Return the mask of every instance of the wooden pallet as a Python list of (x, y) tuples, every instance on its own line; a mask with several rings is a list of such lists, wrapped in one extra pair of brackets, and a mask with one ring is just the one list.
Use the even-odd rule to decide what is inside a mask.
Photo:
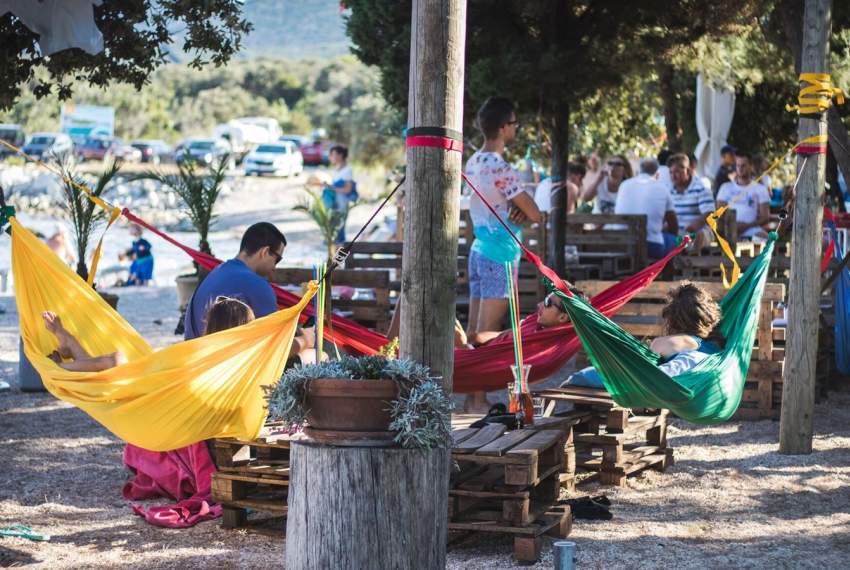
[(617, 406), (605, 390), (579, 387), (549, 388), (534, 394), (547, 400), (546, 410), (551, 411), (557, 401), (571, 402), (576, 409), (571, 414), (584, 414), (583, 419), (573, 427), (573, 437), (566, 442), (563, 479), (564, 486), (575, 486), (576, 473), (588, 471), (598, 473), (598, 480), (603, 484), (623, 486), (628, 476), (636, 474), (647, 468), (663, 470), (672, 465), (673, 457), (672, 450), (667, 445), (668, 410), (631, 410)]
[(571, 522), (570, 512), (556, 506), (561, 490), (561, 477), (564, 466), (564, 448), (572, 433), (572, 425), (579, 420), (572, 418), (546, 418), (527, 428), (509, 431), (502, 424), (492, 424), (479, 428), (463, 428), (453, 432), (452, 460), (459, 466), (451, 475), (449, 495), (449, 529), (506, 533), (514, 536), (515, 554), (518, 561), (535, 561), (539, 556), (542, 536), (547, 533), (565, 537), (569, 533)]
[(214, 440), (214, 451), (218, 471), (212, 475), (212, 498), (223, 506), (222, 527), (227, 528), (246, 529), (280, 536), (285, 530), (286, 501), (289, 482), (289, 449), (291, 437), (288, 433), (278, 433), (282, 426), (271, 424), (264, 427), (259, 437), (253, 441), (234, 438), (222, 438)]
[(449, 531), (464, 531), (487, 532), (506, 534), (513, 536), (514, 542), (514, 555), (517, 561), (524, 563), (532, 563), (538, 560), (542, 550), (543, 537), (566, 538), (571, 533), (572, 519), (570, 507), (565, 505), (552, 506), (539, 514), (531, 524), (521, 526), (506, 524), (500, 520), (501, 512), (478, 511), (460, 520), (449, 521), (448, 525)]

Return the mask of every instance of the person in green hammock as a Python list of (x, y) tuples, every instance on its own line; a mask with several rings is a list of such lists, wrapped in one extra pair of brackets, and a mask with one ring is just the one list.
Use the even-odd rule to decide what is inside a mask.
[[(668, 303), (661, 312), (667, 335), (655, 338), (649, 348), (662, 357), (658, 367), (669, 376), (674, 377), (695, 367), (708, 356), (719, 352), (720, 348), (713, 342), (706, 340), (720, 321), (721, 313), (719, 305), (708, 292), (692, 282), (683, 282), (678, 286), (670, 290)], [(595, 367), (589, 367), (572, 374), (561, 386), (576, 386), (605, 389), (604, 383)]]

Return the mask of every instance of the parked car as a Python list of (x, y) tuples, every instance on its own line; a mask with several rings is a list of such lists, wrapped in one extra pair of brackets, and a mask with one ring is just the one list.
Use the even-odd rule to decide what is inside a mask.
[(332, 145), (327, 142), (323, 142), (318, 139), (305, 139), (299, 148), (302, 155), (304, 164), (311, 165), (329, 165), (329, 160), (328, 151)]
[(27, 156), (41, 160), (47, 160), (51, 159), (60, 160), (65, 160), (73, 157), (73, 144), (69, 136), (63, 133), (35, 133), (29, 139), (22, 149)]
[(260, 145), (248, 154), (243, 162), (245, 174), (250, 175), (272, 174), (286, 177), (303, 173), (303, 158), (295, 143), (288, 141), (282, 141), (277, 143)]
[[(20, 125), (12, 124), (0, 124), (0, 139), (19, 148), (22, 147), (25, 141), (25, 136), (22, 128)], [(0, 160), (4, 159), (8, 156), (15, 155), (17, 152), (9, 148), (4, 145), (0, 145)]]
[[(180, 151), (175, 153), (174, 158), (179, 165), (185, 162), (196, 162), (208, 166), (216, 164), (226, 156), (230, 156), (231, 148), (227, 141), (222, 139), (202, 138), (193, 138), (185, 141), (179, 145)], [(232, 164), (234, 162), (233, 157), (229, 157)]]
[(140, 151), (141, 155), (141, 162), (145, 163), (160, 164), (160, 162), (170, 160), (173, 152), (170, 146), (162, 140), (139, 140), (131, 142), (131, 146)]
[(81, 162), (89, 160), (96, 160), (100, 161), (112, 158), (122, 160), (126, 162), (138, 162), (142, 160), (142, 155), (140, 151), (125, 143), (120, 139), (109, 137), (90, 137), (82, 144), (76, 147), (76, 156)]

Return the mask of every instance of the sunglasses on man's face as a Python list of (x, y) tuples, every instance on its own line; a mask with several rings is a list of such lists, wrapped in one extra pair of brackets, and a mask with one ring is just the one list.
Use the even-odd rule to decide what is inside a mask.
[(608, 166), (615, 167), (619, 166), (621, 167), (625, 166), (623, 162), (617, 161), (608, 161)]
[(554, 307), (560, 311), (565, 312), (563, 307), (560, 303), (556, 303), (552, 296), (548, 296), (544, 298), (543, 304), (545, 308), (549, 308)]
[(506, 125), (514, 126), (518, 128), (519, 128), (520, 124), (521, 123), (517, 120), (513, 120), (506, 123)]
[(279, 264), (282, 259), (282, 253), (278, 253), (270, 249), (269, 248), (269, 253), (273, 256), (275, 257), (275, 265)]

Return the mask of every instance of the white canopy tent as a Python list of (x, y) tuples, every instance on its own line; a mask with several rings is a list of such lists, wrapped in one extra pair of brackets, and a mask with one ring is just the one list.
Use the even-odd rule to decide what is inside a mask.
[(698, 161), (698, 169), (700, 174), (704, 176), (713, 177), (720, 165), (720, 149), (727, 144), (727, 139), (734, 115), (735, 99), (734, 92), (721, 89), (716, 89), (706, 82), (702, 74), (698, 74), (697, 81), (696, 120), (699, 137), (699, 142), (694, 153)]

